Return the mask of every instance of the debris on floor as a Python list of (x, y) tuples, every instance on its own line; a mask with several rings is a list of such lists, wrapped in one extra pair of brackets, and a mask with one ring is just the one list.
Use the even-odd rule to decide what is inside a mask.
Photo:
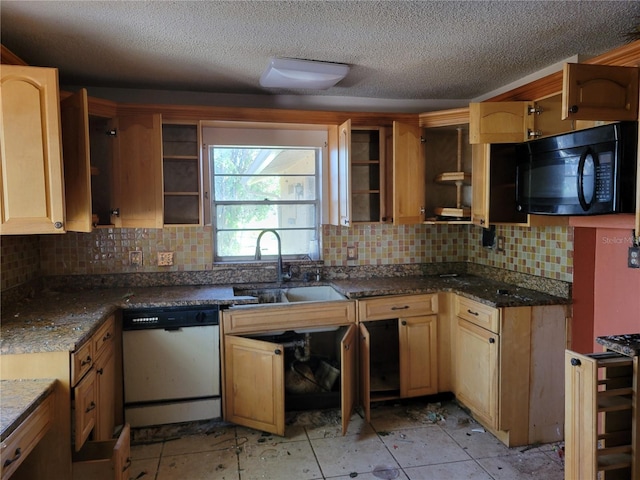
[(310, 427), (318, 427), (341, 426), (342, 422), (341, 418), (342, 418), (340, 409), (325, 409), (327, 410), (296, 411), (286, 412), (285, 425), (292, 425)]
[(407, 415), (414, 421), (425, 424), (437, 424), (441, 425), (446, 423), (446, 419), (448, 414), (447, 410), (443, 408), (441, 402), (429, 403), (424, 406), (413, 405), (407, 408), (406, 411)]

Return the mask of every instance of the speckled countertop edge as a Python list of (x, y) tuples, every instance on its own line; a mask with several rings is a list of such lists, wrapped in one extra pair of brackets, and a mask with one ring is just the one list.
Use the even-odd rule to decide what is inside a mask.
[[(2, 311), (2, 324), (0, 330), (0, 354), (15, 354), (62, 351), (74, 351), (91, 336), (108, 316), (119, 309), (214, 304), (225, 305), (251, 303), (257, 302), (250, 297), (234, 297), (233, 285), (223, 286), (209, 286), (141, 287), (62, 291), (43, 291), (35, 298), (22, 300)], [(368, 279), (348, 279), (326, 282), (351, 299), (388, 295), (429, 293), (450, 291), (495, 307), (564, 304), (571, 302), (567, 299), (471, 275), (450, 276), (442, 277), (436, 276), (383, 277)], [(278, 288), (277, 284), (242, 284), (242, 288), (259, 287)], [(298, 284), (288, 283), (282, 287), (290, 287)], [(319, 283), (311, 282), (301, 285), (313, 285)]]
[(640, 356), (640, 333), (634, 333), (632, 334), (616, 335), (596, 337), (596, 342), (602, 345), (609, 350), (628, 356)]
[(0, 441), (4, 441), (44, 400), (47, 396), (53, 392), (57, 380), (47, 379), (30, 379), (28, 380), (0, 380)]

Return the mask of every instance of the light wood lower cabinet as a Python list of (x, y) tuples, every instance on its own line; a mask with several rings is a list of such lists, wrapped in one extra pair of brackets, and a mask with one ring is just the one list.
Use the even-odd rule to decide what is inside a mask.
[(604, 479), (609, 480), (636, 479), (640, 477), (639, 427), (640, 421), (638, 391), (640, 387), (640, 371), (637, 357), (628, 357), (611, 352), (595, 353), (586, 355), (567, 350), (565, 354), (565, 389), (566, 393), (565, 412), (565, 471), (566, 478), (586, 480)]
[(287, 377), (293, 375), (299, 380), (297, 367), (307, 363), (310, 356), (320, 353), (339, 367), (328, 367), (339, 371), (339, 382), (331, 387), (321, 381), (318, 370), (311, 376), (306, 369), (304, 376), (312, 379), (310, 396), (336, 396), (342, 412), (342, 433), (346, 432), (356, 399), (356, 346), (355, 301), (339, 301), (320, 304), (312, 303), (296, 306), (275, 306), (269, 305), (252, 308), (232, 308), (222, 312), (223, 340), (222, 344), (224, 417), (226, 421), (283, 436), (285, 432), (285, 406), (287, 398), (300, 401), (300, 396), (287, 395)]
[(395, 296), (359, 300), (360, 394), (366, 420), (370, 421), (370, 406), (373, 401), (420, 396), (438, 393), (438, 317), (438, 294), (423, 295)]
[(501, 441), (510, 447), (537, 443), (548, 443), (562, 440), (564, 436), (564, 398), (562, 360), (566, 343), (566, 307), (562, 305), (494, 308), (464, 297), (457, 296), (455, 306), (455, 320), (452, 341), (454, 381), (454, 392), (459, 401), (471, 411), (472, 415)]

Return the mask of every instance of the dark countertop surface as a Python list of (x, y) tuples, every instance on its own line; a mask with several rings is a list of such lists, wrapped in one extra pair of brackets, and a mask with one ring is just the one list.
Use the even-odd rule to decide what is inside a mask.
[(46, 379), (39, 379), (35, 380), (4, 380), (0, 381), (0, 441), (4, 441), (42, 402), (53, 390), (55, 385), (56, 380)]
[[(0, 354), (15, 354), (60, 351), (74, 351), (91, 336), (108, 316), (119, 309), (214, 304), (224, 305), (256, 303), (257, 299), (250, 297), (234, 297), (233, 285), (151, 287), (78, 290), (70, 292), (46, 291), (31, 299), (26, 299), (3, 309), (0, 330)], [(448, 277), (432, 276), (410, 277), (388, 277), (369, 279), (349, 279), (324, 282), (331, 285), (344, 295), (351, 299), (388, 295), (429, 293), (450, 291), (495, 307), (565, 304), (571, 303), (567, 299), (471, 275)], [(257, 285), (241, 284), (241, 288), (279, 287), (273, 284), (261, 284)], [(318, 284), (319, 283), (286, 283), (284, 287)]]
[(596, 342), (604, 346), (609, 350), (628, 356), (636, 356), (640, 355), (640, 333), (633, 334), (615, 335), (597, 337)]

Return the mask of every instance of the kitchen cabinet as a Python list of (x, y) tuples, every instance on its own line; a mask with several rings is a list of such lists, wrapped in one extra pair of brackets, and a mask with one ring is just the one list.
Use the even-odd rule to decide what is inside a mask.
[(637, 120), (639, 99), (638, 67), (631, 67), (569, 63), (565, 63), (563, 69), (562, 118), (576, 120), (595, 120), (610, 121)]
[(164, 123), (162, 127), (164, 216), (164, 225), (198, 225), (202, 223), (202, 165), (200, 159), (200, 130), (198, 124)]
[(3, 147), (0, 162), (0, 234), (34, 234), (65, 233), (64, 195), (58, 78), (57, 69), (8, 65), (2, 65), (0, 76), (2, 85), (0, 111), (0, 143)]
[(567, 478), (594, 479), (636, 479), (640, 473), (640, 456), (638, 452), (638, 439), (634, 433), (638, 428), (638, 389), (640, 385), (640, 373), (637, 356), (633, 357), (625, 356), (612, 352), (595, 353), (586, 355), (567, 350), (565, 354), (565, 389), (566, 393), (565, 408), (565, 469)]
[(454, 392), (459, 401), (469, 409), (474, 417), (508, 447), (537, 443), (546, 443), (563, 440), (564, 404), (562, 361), (565, 346), (566, 311), (563, 305), (528, 307), (509, 307), (495, 308), (458, 295), (454, 307), (455, 316), (454, 333), (452, 337), (452, 360), (454, 375)]
[(428, 395), (438, 393), (438, 294), (428, 294), (426, 295), (392, 296), (360, 300), (358, 304), (358, 313), (360, 336), (360, 382), (361, 400), (365, 413), (365, 420), (370, 421), (370, 404), (376, 401)]
[(61, 113), (64, 172), (66, 227), (67, 231), (86, 232), (91, 232), (93, 228), (91, 177), (88, 104), (88, 98), (86, 89), (81, 89), (61, 101), (60, 109)]
[(338, 210), (338, 214), (330, 217), (341, 226), (349, 226), (356, 222), (392, 222), (397, 225), (422, 223), (424, 215), (424, 160), (422, 154), (420, 127), (400, 122), (393, 122), (393, 127), (353, 127), (348, 119), (338, 127), (338, 164), (332, 171), (332, 191), (337, 192), (332, 198), (331, 207)]
[(163, 224), (162, 138), (161, 118), (160, 114), (121, 116), (114, 119), (113, 124), (115, 130), (114, 149), (113, 190), (118, 213), (113, 220), (114, 226), (124, 228), (162, 228)]
[(130, 439), (130, 426), (126, 424), (117, 439), (89, 442), (81, 451), (74, 455), (74, 459), (73, 480), (130, 480), (129, 467), (131, 466)]
[(469, 223), (471, 214), (470, 207), (472, 202), (471, 191), (472, 163), (471, 147), (468, 140), (469, 132), (469, 108), (445, 110), (420, 114), (420, 125), (423, 129), (425, 157), (425, 191), (426, 222)]
[[(333, 301), (321, 303), (311, 302), (301, 305), (265, 305), (231, 308), (222, 312), (223, 407), (225, 420), (230, 422), (283, 436), (285, 431), (284, 418), (287, 397), (294, 401), (301, 399), (286, 395), (286, 377), (289, 370), (293, 371), (296, 363), (294, 352), (287, 342), (294, 341), (299, 345), (302, 341), (312, 356), (319, 353), (332, 359), (339, 367), (340, 378), (337, 399), (342, 409), (342, 430), (345, 434), (355, 403), (356, 362), (357, 344), (355, 318), (355, 301)], [(321, 396), (325, 391), (309, 394), (313, 396)], [(336, 394), (331, 388), (328, 394)]]
[(561, 105), (562, 97), (559, 93), (536, 101), (500, 102), (489, 102), (473, 103), (469, 104), (470, 118), (470, 127), (469, 139), (471, 144), (494, 143), (517, 143), (545, 136), (568, 132), (576, 128), (572, 121), (561, 118)]
[[(12, 477), (14, 480), (40, 478), (50, 478), (52, 470), (56, 472), (56, 478), (68, 480), (73, 476), (75, 455), (80, 455), (84, 449), (93, 449), (93, 445), (100, 438), (112, 440), (116, 424), (122, 424), (123, 418), (121, 376), (122, 367), (121, 328), (113, 315), (100, 324), (96, 331), (73, 352), (60, 351), (2, 355), (0, 359), (0, 379), (38, 378), (47, 379), (57, 379), (56, 394), (52, 396), (54, 414), (49, 431)], [(98, 373), (99, 368), (105, 368), (102, 374)], [(83, 437), (87, 437), (81, 450)], [(118, 437), (123, 438), (124, 428)]]
[(53, 421), (54, 414), (54, 402), (55, 392), (47, 396), (20, 424), (10, 435), (3, 440), (0, 450), (0, 463), (1, 479), (5, 480), (9, 479), (27, 457), (31, 453), (48, 431)]

